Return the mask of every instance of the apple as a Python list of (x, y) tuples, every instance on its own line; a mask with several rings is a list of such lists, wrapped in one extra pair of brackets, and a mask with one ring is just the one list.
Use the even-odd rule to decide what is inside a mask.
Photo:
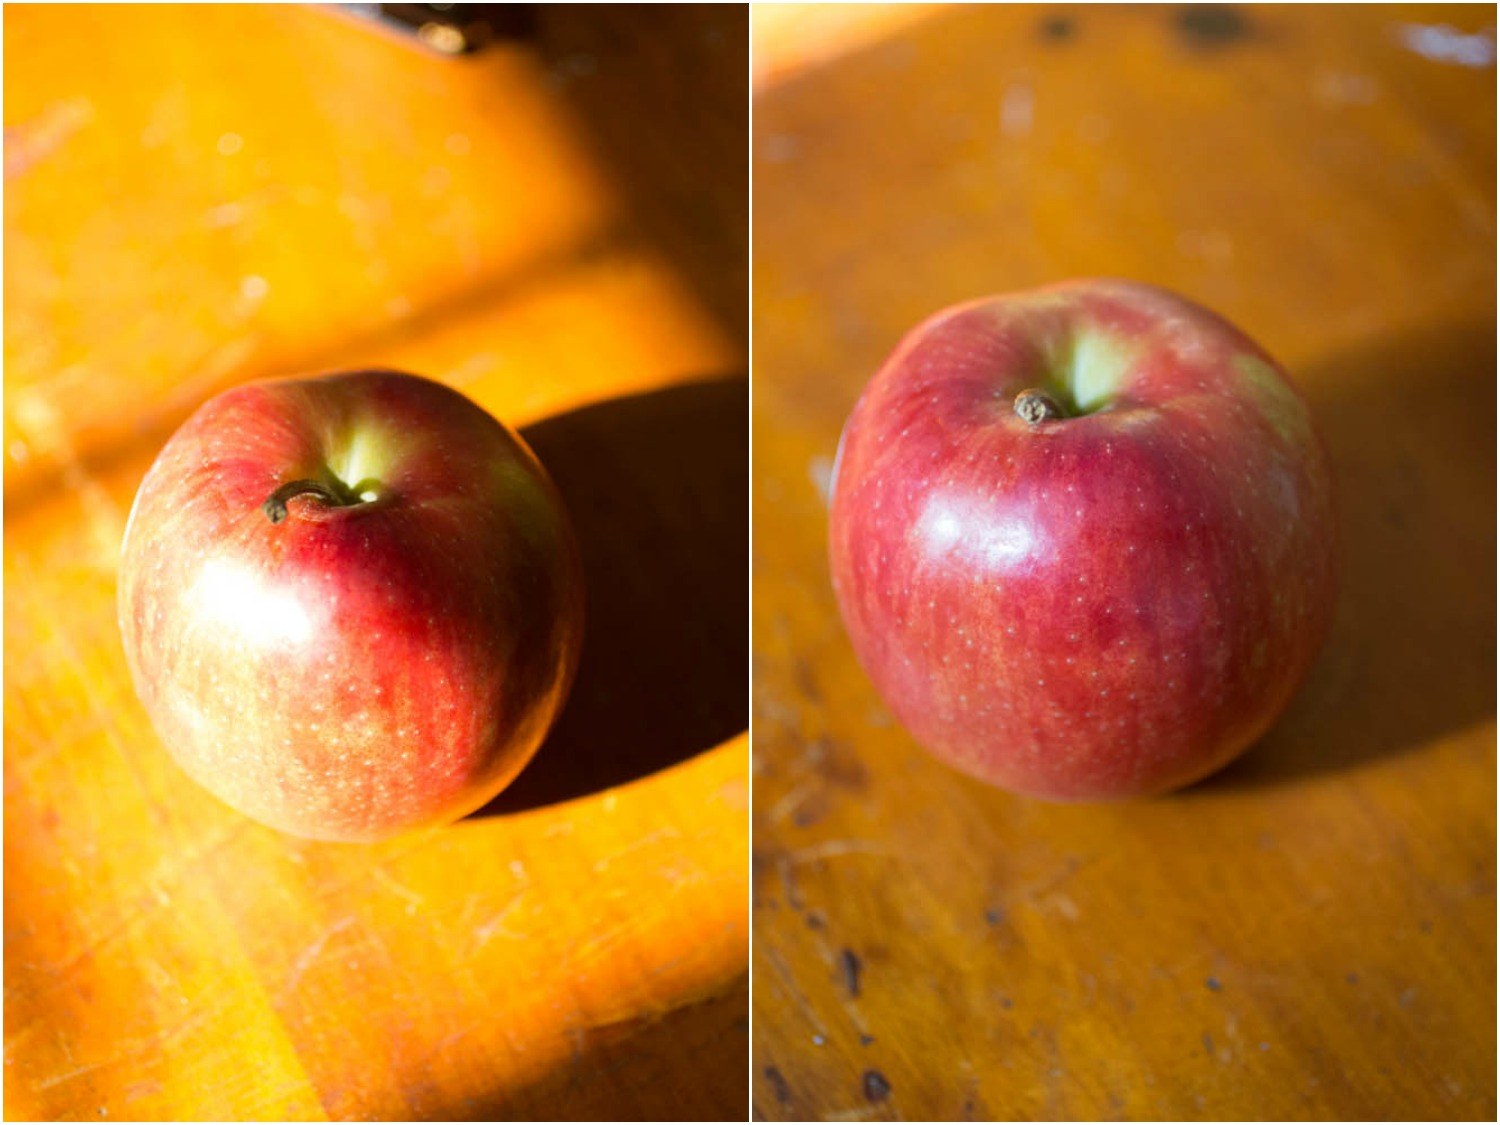
[(333, 840), (370, 841), (453, 820), (483, 805), (513, 779), (533, 755), (565, 699), (576, 669), (583, 632), (583, 578), (575, 535), (555, 488), (522, 439), (458, 392), (427, 379), (385, 370), (243, 384), (206, 402), (168, 441), (140, 485), (126, 528), (119, 575), (118, 620), (134, 686), (166, 748), (193, 779), (245, 815), (292, 835)]
[(843, 430), (832, 484), (829, 550), (835, 594), (855, 653), (894, 715), (925, 749), (964, 772), (1019, 794), (1057, 800), (1097, 800), (1156, 794), (1189, 784), (1222, 767), (1257, 740), (1283, 710), (1314, 659), (1330, 626), (1336, 580), (1330, 472), (1306, 405), (1268, 354), (1219, 316), (1163, 289), (1126, 281), (1084, 280), (963, 304), (933, 316), (909, 334), (871, 380)]

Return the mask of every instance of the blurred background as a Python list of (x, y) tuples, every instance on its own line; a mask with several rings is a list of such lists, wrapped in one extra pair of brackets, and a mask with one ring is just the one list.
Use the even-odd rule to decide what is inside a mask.
[[(1495, 39), (1493, 6), (1006, 6), (894, 8), (767, 6), (754, 9), (753, 249), (754, 1112), (763, 1119), (1243, 1119), (1495, 1117)], [(1235, 767), (1179, 796), (1133, 805), (1064, 808), (1016, 799), (961, 777), (925, 756), (894, 723), (856, 664), (839, 621), (825, 567), (826, 492), (839, 430), (863, 385), (908, 327), (957, 300), (1101, 273), (1168, 285), (1227, 315), (1280, 359), (1309, 399), (1332, 456), (1341, 510), (1341, 591), (1333, 634), (1308, 682), (1278, 726)]]
[[(744, 1118), (747, 1045), (747, 238), (747, 12), (739, 7), (319, 6), (38, 6), (5, 12), (5, 1110), (10, 1119)], [(581, 534), (589, 589), (589, 639), (569, 708), (530, 769), (484, 812), (446, 831), (366, 848), (292, 841), (237, 816), (191, 783), (164, 755), (131, 691), (114, 620), (117, 551), (136, 484), (166, 437), (204, 399), (244, 379), (377, 364), (408, 369), (448, 382), (524, 433), (558, 482)]]

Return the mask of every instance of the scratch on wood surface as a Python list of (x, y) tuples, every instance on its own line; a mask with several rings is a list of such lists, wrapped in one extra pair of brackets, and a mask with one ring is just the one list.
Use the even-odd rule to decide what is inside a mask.
[(399, 897), (406, 901), (405, 913), (410, 915), (426, 902), (424, 897), (399, 882), (391, 876), (379, 865), (371, 869), (376, 880), (384, 885)]
[(1051, 896), (1047, 901), (1056, 908), (1057, 912), (1070, 921), (1076, 921), (1080, 915), (1079, 909), (1073, 899), (1067, 895), (1059, 892)]
[(154, 1096), (160, 1093), (162, 1089), (162, 1083), (154, 1080), (135, 1082), (126, 1087), (124, 1094), (127, 1102), (134, 1101), (144, 1097)]
[[(4, 1041), (4, 1055), (8, 1065), (13, 1053), (20, 1044), (33, 1037), (44, 1026), (34, 1020), (29, 1020), (24, 1026), (12, 1029), (8, 1026)], [(9, 1007), (12, 989), (7, 985), (6, 1003)], [(8, 1020), (7, 1025), (13, 1024), (14, 1020)]]
[(876, 1119), (883, 1111), (879, 1106), (867, 1106), (844, 1111), (830, 1112), (823, 1115), (823, 1119), (829, 1121), (866, 1121)]
[(680, 954), (662, 961), (652, 963), (646, 967), (646, 975), (654, 980), (670, 973), (688, 959), (685, 954)]
[(165, 996), (170, 993), (183, 994), (183, 991), (178, 984), (177, 977), (162, 964), (150, 951), (141, 953), (140, 962), (143, 977), (149, 978), (153, 990), (156, 994)]
[(593, 866), (594, 873), (601, 873), (609, 869), (612, 864), (633, 853), (660, 841), (678, 839), (682, 836), (676, 828), (663, 828), (642, 837), (609, 856), (596, 862)]
[(784, 858), (792, 867), (838, 857), (859, 855), (890, 859), (897, 859), (895, 853), (873, 841), (852, 839), (826, 841), (816, 845), (786, 853)]
[(465, 897), (462, 909), (458, 913), (458, 925), (460, 929), (468, 929), (472, 922), (472, 918), (476, 908), (482, 903), (484, 897), (479, 891), (470, 891)]
[(812, 779), (801, 781), (779, 800), (772, 805), (768, 813), (769, 819), (774, 823), (784, 821), (789, 813), (800, 805), (802, 801), (816, 790), (818, 782)]
[[(826, 1039), (828, 1028), (822, 1021), (817, 1012), (807, 1000), (792, 971), (780, 953), (768, 944), (763, 951), (766, 959), (781, 982), (784, 992), (793, 1002), (818, 1036)], [(756, 951), (758, 955), (762, 952), (761, 946), (757, 944)]]
[[(370, 845), (372, 853), (371, 863), (390, 866), (398, 859), (428, 846), (437, 830), (414, 831), (382, 845)], [(357, 885), (362, 885), (367, 878), (367, 868), (357, 865), (350, 869), (354, 872), (347, 877), (316, 886), (316, 895), (321, 903), (331, 904), (340, 898), (344, 892)], [(295, 846), (287, 852), (289, 857), (296, 856)]]
[(434, 1059), (446, 1053), (471, 1033), (472, 1028), (463, 1028), (445, 1036), (422, 1053), (413, 1061), (413, 1069), (419, 1069), (425, 1067)]
[(5, 129), (4, 175), (6, 179), (22, 174), (59, 149), (75, 134), (95, 119), (95, 108), (89, 99), (82, 97), (70, 97), (54, 103), (30, 120)]
[(126, 904), (125, 910), (114, 923), (101, 933), (85, 939), (82, 947), (60, 961), (52, 968), (51, 977), (60, 985), (68, 983), (71, 971), (84, 961), (97, 955), (127, 935), (138, 926), (162, 912), (163, 905), (160, 896), (147, 892)]
[[(214, 1016), (213, 1010), (205, 1008), (199, 1010), (175, 1026), (161, 1027), (147, 1035), (126, 1040), (118, 1044), (108, 1057), (97, 1062), (74, 1066), (69, 1070), (40, 1080), (34, 1088), (40, 1093), (97, 1070), (127, 1062), (149, 1052), (152, 1063), (158, 1061), (164, 1050), (187, 1036), (196, 1032)], [(70, 1039), (59, 1030), (57, 1034), (57, 1041), (69, 1063), (75, 1063)]]
[(475, 929), (475, 936), (478, 940), (476, 949), (482, 949), (496, 933), (509, 940), (525, 940), (526, 935), (516, 933), (505, 926), (505, 922), (517, 908), (529, 892), (524, 888), (516, 894), (499, 914)]
[[(1059, 868), (1019, 886), (1007, 897), (1011, 899), (1031, 900), (1038, 903), (1054, 898), (1066, 898), (1066, 896), (1054, 894), (1070, 881), (1076, 873), (1095, 861), (1094, 855), (1085, 857), (1067, 856)], [(1066, 915), (1068, 906), (1074, 905), (1069, 899), (1067, 905), (1057, 904)]]
[(354, 915), (349, 915), (333, 924), (307, 945), (294, 961), (291, 969), (281, 990), (283, 996), (295, 990), (302, 977), (322, 954), (329, 941), (335, 936), (355, 923), (357, 919)]
[(50, 385), (46, 394), (34, 388), (18, 388), (10, 397), (12, 416), (29, 447), (51, 454), (58, 461), (65, 486), (78, 495), (95, 540), (92, 561), (98, 567), (112, 571), (117, 563), (119, 545), (124, 532), (125, 514), (97, 478), (86, 470), (72, 442), (69, 423), (50, 399), (58, 388)]
[(145, 879), (142, 894), (129, 901), (124, 912), (115, 923), (101, 934), (87, 939), (82, 947), (58, 963), (53, 970), (53, 976), (60, 983), (65, 983), (71, 970), (86, 959), (95, 956), (142, 924), (161, 914), (172, 900), (168, 889), (177, 880), (245, 832), (252, 823), (244, 819), (238, 819), (225, 829), (194, 850), (185, 854), (171, 856)]
[[(871, 1035), (871, 1027), (861, 1012), (857, 1001), (860, 993), (859, 978), (862, 967), (860, 959), (845, 947), (836, 957), (833, 946), (820, 930), (813, 930), (810, 935), (821, 959), (828, 962), (839, 961), (847, 990), (835, 993), (834, 998), (846, 1018), (863, 1039)], [(784, 864), (780, 869), (788, 904), (799, 910), (803, 905), (793, 882), (791, 864)], [(854, 966), (852, 973), (849, 965), (852, 957)]]
[(185, 852), (170, 855), (148, 876), (146, 883), (164, 888), (170, 886), (197, 867), (206, 859), (216, 854), (250, 830), (252, 821), (239, 816), (195, 847)]
[[(65, 740), (58, 738), (44, 739), (25, 723), (6, 723), (5, 731), (6, 753), (7, 764), (25, 768), (28, 774), (49, 760), (64, 752)], [(18, 692), (23, 689), (15, 687), (14, 680), (8, 680), (7, 686)], [(13, 629), (17, 628), (13, 618), (7, 624)], [(45, 671), (45, 667), (39, 662), (35, 666)], [(25, 749), (25, 754), (16, 752)]]
[(86, 1065), (72, 1069), (39, 1081), (35, 1087), (38, 1092), (45, 1091), (107, 1066), (116, 1060), (110, 1059), (100, 1062)]
[(1425, 150), (1427, 167), (1463, 213), (1467, 221), (1476, 229), (1486, 234), (1494, 234), (1494, 204), (1486, 200), (1484, 191), (1476, 186), (1467, 174), (1459, 158), (1445, 148), (1441, 139), (1428, 130), (1414, 128), (1415, 142)]

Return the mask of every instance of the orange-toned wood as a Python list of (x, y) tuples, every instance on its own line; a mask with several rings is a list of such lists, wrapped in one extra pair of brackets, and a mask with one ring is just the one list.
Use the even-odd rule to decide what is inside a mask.
[[(745, 13), (730, 8), (643, 12), (543, 10), (534, 39), (451, 61), (318, 7), (57, 7), (6, 12), (5, 379), (5, 1110), (10, 1119), (741, 1118), (746, 1111), (748, 822), (746, 712)], [(581, 531), (589, 580), (591, 630), (574, 697), (537, 761), (485, 813), (445, 830), (365, 848), (294, 841), (242, 819), (190, 783), (163, 753), (130, 689), (114, 621), (115, 571), (124, 519), (140, 476), (169, 430), (208, 394), (250, 377), (382, 362), (446, 379), (525, 432), (558, 480)]]
[[(1407, 44), (1408, 24), (1493, 28), (1493, 8), (1279, 7), (1214, 10), (990, 6), (943, 13), (759, 93), (754, 118), (754, 1110), (767, 1119), (1491, 1118), (1495, 1116), (1495, 69), (1426, 58)], [(1341, 499), (1342, 589), (1332, 638), (1305, 688), (1271, 735), (1225, 774), (1173, 798), (1108, 807), (1059, 807), (1016, 799), (960, 777), (921, 753), (873, 694), (843, 635), (825, 572), (823, 495), (840, 427), (862, 385), (907, 327), (959, 299), (1090, 273), (1128, 275), (1171, 286), (1223, 311), (1280, 356), (1309, 396), (1330, 448)]]
[(752, 27), (752, 82), (755, 90), (764, 89), (840, 56), (900, 32), (935, 14), (940, 5), (842, 3), (838, 4), (761, 4)]

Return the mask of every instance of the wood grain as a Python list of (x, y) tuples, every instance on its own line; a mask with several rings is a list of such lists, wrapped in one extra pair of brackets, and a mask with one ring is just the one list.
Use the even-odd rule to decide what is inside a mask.
[[(1495, 1117), (1495, 68), (1433, 59), (1413, 49), (1409, 25), (1493, 28), (1493, 8), (1289, 7), (1202, 9), (989, 6), (940, 13), (759, 90), (754, 116), (754, 901), (753, 1112), (764, 1119), (1491, 1119)], [(1226, 773), (1173, 798), (1096, 808), (1018, 800), (961, 777), (925, 756), (882, 708), (845, 641), (825, 571), (825, 491), (840, 426), (864, 382), (908, 327), (957, 300), (1093, 273), (1164, 283), (1226, 313), (1280, 357), (1309, 396), (1331, 452), (1339, 490), (1342, 588), (1332, 640), (1290, 711), (1265, 740)]]
[[(534, 39), (452, 61), (313, 6), (41, 7), (7, 13), (5, 259), (5, 1112), (10, 1119), (249, 1119), (742, 1118), (747, 1046), (746, 427), (746, 16), (733, 8), (643, 12), (543, 10)], [(594, 616), (579, 682), (552, 739), (518, 783), (481, 814), (442, 831), (366, 848), (294, 841), (246, 821), (191, 784), (163, 753), (131, 691), (114, 622), (115, 571), (123, 523), (137, 483), (170, 429), (210, 393), (250, 377), (365, 364), (401, 366), (449, 381), (527, 434), (555, 475), (581, 530)], [(650, 134), (642, 155), (620, 138)]]

